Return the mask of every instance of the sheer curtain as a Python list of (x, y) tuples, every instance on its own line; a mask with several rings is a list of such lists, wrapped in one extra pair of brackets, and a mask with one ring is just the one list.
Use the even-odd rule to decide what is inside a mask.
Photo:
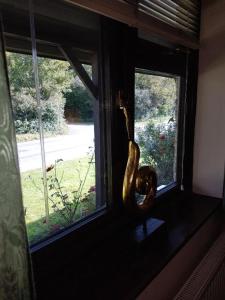
[(13, 122), (11, 102), (8, 83), (2, 28), (2, 21), (0, 27), (0, 300), (20, 300), (33, 299), (32, 277), (25, 223), (19, 172), (16, 144), (16, 140)]

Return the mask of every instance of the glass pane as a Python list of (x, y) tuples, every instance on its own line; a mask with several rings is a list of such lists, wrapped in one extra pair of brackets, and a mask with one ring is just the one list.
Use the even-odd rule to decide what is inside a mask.
[[(88, 93), (87, 89), (83, 84), (68, 62), (42, 57), (38, 59), (39, 65), (39, 76), (42, 88), (41, 92), (41, 96), (43, 103), (42, 120), (43, 120), (47, 181), (50, 215), (50, 223), (54, 231), (72, 224), (77, 220), (88, 215), (95, 210), (95, 159), (94, 136), (94, 123), (93, 100)], [(84, 66), (91, 72), (92, 66)]]
[(135, 75), (135, 138), (140, 147), (141, 155), (140, 162), (141, 166), (146, 164), (151, 165), (156, 168), (158, 179), (158, 190), (159, 190), (176, 181), (176, 171), (177, 163), (176, 159), (177, 139), (177, 119), (179, 92), (179, 80), (177, 77), (163, 76), (137, 72)]
[[(39, 126), (37, 103), (35, 97), (36, 91), (33, 76), (33, 68), (31, 55), (26, 55), (21, 53), (32, 53), (32, 47), (30, 39), (29, 1), (11, 1), (7, 4), (1, 1), (2, 14), (4, 21), (4, 34), (8, 72), (12, 105), (14, 121), (16, 132), (17, 145), (23, 197), (23, 201), (27, 230), (29, 241), (35, 241), (48, 232), (46, 228), (42, 226), (42, 221), (45, 216), (45, 205), (42, 190), (43, 190), (42, 171), (41, 149), (39, 140), (39, 134), (38, 130)], [(30, 183), (32, 179), (30, 177), (32, 169), (37, 169), (37, 177), (41, 179), (35, 181), (35, 186)], [(32, 226), (33, 222), (39, 220), (36, 227)], [(34, 146), (33, 139), (38, 140)]]
[[(41, 151), (39, 137), (39, 130), (38, 109), (35, 97), (35, 92), (32, 69), (32, 57), (29, 55), (7, 52), (8, 71), (13, 111), (14, 121), (16, 132), (17, 145), (19, 160), (19, 164), (21, 175), (21, 179), (23, 196), (23, 200), (28, 236), (31, 241), (38, 239), (42, 235), (47, 233), (46, 228), (42, 226), (42, 221), (45, 217), (45, 208), (43, 194), (43, 189)], [(31, 225), (36, 221), (36, 226)], [(35, 169), (35, 177), (33, 174)]]
[[(34, 30), (37, 36), (37, 40), (30, 37), (30, 28), (21, 27), (18, 33), (16, 24), (17, 18), (14, 18), (15, 26), (6, 26), (5, 38), (11, 37), (6, 42), (8, 68), (17, 138), (24, 206), (29, 242), (33, 244), (69, 226), (94, 212), (104, 204), (98, 192), (98, 186), (96, 178), (102, 178), (99, 167), (96, 175), (96, 164), (95, 155), (98, 141), (95, 140), (95, 132), (100, 130), (95, 125), (98, 117), (94, 112), (99, 110), (94, 106), (98, 104), (81, 81), (77, 71), (84, 68), (91, 80), (94, 73), (91, 65), (97, 53), (98, 37), (98, 20), (96, 15), (75, 7), (46, 1), (46, 10), (39, 10), (38, 2), (34, 1)], [(27, 15), (27, 21), (29, 21), (28, 12), (20, 12), (21, 16), (17, 16), (17, 12), (12, 9), (14, 13), (18, 18), (19, 23), (23, 22), (23, 13)], [(61, 50), (64, 44), (69, 52), (70, 64), (67, 60), (67, 52)], [(39, 84), (34, 79), (34, 69), (37, 73)], [(34, 55), (35, 43), (38, 55)], [(34, 62), (34, 56), (37, 61), (37, 69)], [(71, 61), (75, 58), (75, 65)], [(39, 98), (37, 91), (41, 94)]]

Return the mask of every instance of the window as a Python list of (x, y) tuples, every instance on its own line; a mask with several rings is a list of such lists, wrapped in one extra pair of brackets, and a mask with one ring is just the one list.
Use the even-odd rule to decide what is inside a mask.
[[(32, 245), (63, 230), (88, 217), (106, 205), (101, 193), (104, 188), (101, 183), (103, 170), (99, 161), (100, 153), (99, 138), (101, 129), (99, 125), (99, 99), (95, 92), (98, 88), (96, 62), (98, 54), (98, 17), (80, 9), (62, 6), (45, 1), (49, 11), (39, 11), (34, 0), (34, 15), (29, 15), (26, 7), (17, 2), (18, 9), (17, 13), (13, 8), (5, 11), (5, 33), (9, 79), (17, 141), (25, 217), (29, 242)], [(87, 17), (88, 21), (84, 23), (83, 13)], [(61, 6), (61, 13), (59, 17), (58, 13)], [(29, 22), (31, 16), (31, 29)]]
[(158, 190), (160, 190), (172, 183), (176, 182), (177, 176), (177, 136), (179, 96), (179, 77), (160, 74), (156, 74), (142, 70), (137, 70), (135, 74), (135, 138), (140, 147), (141, 153), (140, 163), (153, 166), (156, 170), (158, 178)]
[[(185, 55), (174, 50), (148, 42), (138, 38), (138, 33), (129, 27), (72, 5), (59, 2), (45, 1), (45, 6), (38, 5), (38, 1), (34, 1), (34, 25), (31, 30), (36, 32), (36, 38), (30, 35), (30, 19), (28, 6), (15, 1), (14, 5), (6, 5), (3, 11), (8, 67), (18, 145), (24, 204), (29, 242), (33, 245), (62, 231), (69, 227), (72, 233), (75, 223), (84, 224), (83, 220), (88, 220), (92, 214), (99, 216), (98, 212), (108, 204), (107, 217), (111, 213), (122, 218), (122, 187), (127, 158), (127, 135), (125, 121), (116, 99), (118, 91), (122, 91), (130, 109), (133, 122), (133, 104), (135, 108), (134, 128), (136, 140), (140, 146), (141, 154), (140, 164), (151, 164), (156, 168), (158, 175), (158, 190), (180, 182), (181, 149), (183, 140), (182, 131), (179, 100), (183, 96), (180, 85), (185, 76)], [(34, 85), (33, 68), (38, 72), (39, 84)], [(37, 98), (38, 88), (40, 93), (40, 102)], [(34, 67), (34, 58), (38, 60)], [(135, 75), (135, 87), (132, 83)], [(37, 52), (33, 52), (35, 44)]]
[[(18, 146), (19, 161), (25, 214), (27, 226), (28, 237), (31, 243), (42, 239), (46, 236), (70, 225), (91, 213), (96, 209), (95, 188), (95, 158), (94, 135), (94, 122), (93, 101), (77, 75), (73, 71), (68, 62), (42, 57), (38, 57), (39, 76), (41, 84), (41, 124), (39, 118), (39, 107), (36, 101), (34, 88), (31, 84), (33, 80), (32, 63), (32, 57), (28, 55), (15, 53), (7, 53), (9, 76), (12, 100), (14, 117)], [(44, 134), (44, 152), (41, 152), (40, 137), (40, 129)], [(43, 169), (46, 165), (46, 179), (43, 175)], [(91, 74), (91, 66), (85, 67)], [(46, 192), (44, 189), (46, 184)]]
[[(134, 132), (141, 151), (140, 164), (150, 164), (155, 166), (159, 177), (158, 188), (163, 194), (162, 201), (156, 201), (154, 210), (149, 213), (163, 220), (168, 211), (177, 212), (175, 200), (171, 206), (170, 200), (184, 198), (185, 194), (180, 191), (184, 176), (189, 176), (191, 169), (186, 167), (191, 165), (191, 155), (193, 140), (192, 128), (194, 104), (194, 91), (187, 92), (189, 62), (185, 52), (169, 45), (163, 46), (142, 40), (135, 29), (104, 17), (100, 17), (62, 1), (34, 0), (34, 15), (36, 39), (30, 36), (29, 11), (26, 1), (1, 1), (8, 63), (9, 76), (17, 135), (24, 203), (31, 254), (38, 299), (70, 298), (72, 294), (80, 298), (103, 297), (112, 286), (115, 279), (119, 288), (118, 293), (130, 291), (131, 281), (134, 286), (140, 286), (135, 275), (139, 271), (147, 275), (152, 266), (151, 251), (155, 252), (156, 247), (152, 247), (152, 240), (137, 247), (133, 239), (135, 228), (140, 228), (144, 236), (148, 234), (143, 224), (148, 215), (131, 216), (126, 213), (122, 203), (123, 182), (128, 156), (128, 137), (124, 112), (121, 108), (121, 99), (128, 108), (132, 138)], [(32, 73), (34, 68), (38, 73), (39, 84), (35, 84)], [(158, 262), (154, 261), (155, 269), (158, 273)], [(196, 80), (191, 71), (191, 83)], [(145, 265), (146, 272), (138, 267)], [(86, 289), (88, 279), (91, 287)], [(162, 231), (157, 231), (160, 240)], [(168, 227), (174, 229), (173, 222)], [(40, 98), (35, 94), (40, 91)], [(75, 195), (75, 202), (70, 201)]]

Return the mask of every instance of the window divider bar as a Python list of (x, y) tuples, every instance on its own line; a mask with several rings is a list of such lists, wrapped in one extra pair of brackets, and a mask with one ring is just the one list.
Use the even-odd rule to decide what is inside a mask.
[(38, 67), (38, 59), (37, 54), (36, 35), (35, 24), (34, 15), (33, 4), (33, 0), (29, 0), (29, 7), (30, 29), (31, 33), (32, 51), (32, 63), (34, 79), (36, 93), (36, 97), (38, 110), (39, 135), (40, 137), (41, 157), (42, 165), (43, 183), (44, 195), (45, 207), (45, 211), (46, 223), (49, 224), (49, 205), (48, 198), (49, 200), (48, 193), (47, 181), (46, 166), (45, 145), (44, 142), (44, 132), (42, 118), (41, 94), (40, 89), (40, 85)]
[(61, 46), (58, 47), (78, 75), (80, 79), (88, 90), (91, 96), (95, 99), (99, 98), (98, 97), (98, 90), (96, 86), (90, 78), (88, 74), (84, 68), (81, 63), (77, 58), (71, 47), (61, 45)]

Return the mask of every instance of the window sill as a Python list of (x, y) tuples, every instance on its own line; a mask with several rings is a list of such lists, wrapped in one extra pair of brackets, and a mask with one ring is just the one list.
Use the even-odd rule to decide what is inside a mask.
[[(78, 252), (73, 252), (68, 248), (61, 249), (61, 254), (54, 258), (54, 248), (42, 259), (38, 257), (36, 252), (32, 254), (33, 260), (34, 274), (38, 299), (54, 299), (60, 296), (65, 299), (70, 299), (72, 295), (79, 299), (105, 299), (107, 294), (107, 299), (133, 299), (163, 268), (168, 262), (193, 235), (201, 226), (216, 210), (220, 208), (221, 202), (219, 199), (196, 195), (186, 197), (181, 193), (177, 198), (170, 201), (161, 201), (152, 214), (155, 217), (166, 221), (166, 233), (160, 237), (160, 240), (148, 242), (144, 243), (143, 247), (138, 247), (130, 239), (130, 233), (134, 225), (126, 226), (118, 228), (92, 245), (84, 246), (88, 244), (81, 240), (79, 244), (75, 245), (74, 249), (79, 248)], [(98, 237), (102, 234), (98, 231)]]
[[(38, 252), (47, 247), (51, 246), (55, 247), (54, 244), (61, 243), (60, 240), (65, 239), (69, 237), (74, 235), (75, 231), (82, 231), (80, 232), (92, 230), (93, 224), (91, 224), (96, 222), (105, 224), (107, 227), (109, 222), (115, 223), (114, 216), (107, 210), (106, 205), (102, 207), (90, 215), (78, 221), (72, 225), (52, 235), (47, 237), (39, 242), (35, 243), (30, 246), (30, 250), (31, 254)], [(168, 185), (164, 188), (159, 191), (157, 191), (156, 202), (157, 205), (178, 193), (178, 187), (175, 182)], [(122, 226), (125, 224), (130, 223), (130, 220), (125, 217), (127, 216), (122, 216), (121, 220)], [(116, 217), (116, 222), (121, 223), (117, 220), (121, 218)], [(121, 225), (118, 224), (117, 227)], [(111, 221), (107, 220), (110, 219)]]

